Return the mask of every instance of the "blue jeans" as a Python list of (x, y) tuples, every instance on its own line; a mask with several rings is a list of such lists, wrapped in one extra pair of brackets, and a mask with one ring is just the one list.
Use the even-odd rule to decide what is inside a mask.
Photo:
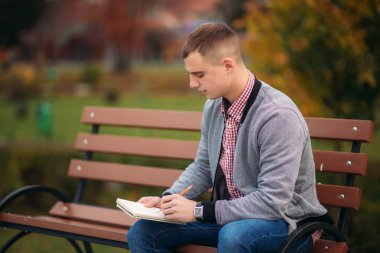
[[(166, 223), (144, 220), (140, 220), (133, 225), (129, 231), (127, 236), (129, 245), (132, 253), (147, 253), (156, 252), (165, 253), (174, 252), (172, 249), (185, 244), (193, 244), (218, 247), (218, 253), (240, 253), (244, 252), (257, 253), (275, 253), (286, 238), (288, 234), (288, 225), (282, 220), (275, 221), (258, 219), (246, 219), (232, 222), (222, 226), (206, 223), (194, 222), (182, 225)], [(298, 253), (306, 253), (311, 249), (312, 241), (310, 236), (296, 243), (295, 249), (290, 252)]]

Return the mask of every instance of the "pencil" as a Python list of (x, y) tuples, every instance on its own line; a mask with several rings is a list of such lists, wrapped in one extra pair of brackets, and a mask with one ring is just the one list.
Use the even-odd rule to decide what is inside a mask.
[(179, 195), (183, 195), (182, 196), (188, 192), (192, 187), (194, 185), (191, 185), (185, 189), (181, 192), (180, 191)]

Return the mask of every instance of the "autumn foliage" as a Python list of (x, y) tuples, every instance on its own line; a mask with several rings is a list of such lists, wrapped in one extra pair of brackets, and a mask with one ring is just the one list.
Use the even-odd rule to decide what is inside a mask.
[(334, 0), (309, 0), (305, 1), (291, 0), (270, 0), (268, 1), (251, 1), (246, 4), (246, 16), (244, 21), (247, 29), (246, 47), (252, 62), (253, 69), (277, 83), (282, 85), (281, 89), (293, 96), (301, 105), (301, 109), (308, 114), (325, 115), (329, 116), (374, 119), (375, 104), (380, 92), (380, 2), (373, 0), (356, 1)]

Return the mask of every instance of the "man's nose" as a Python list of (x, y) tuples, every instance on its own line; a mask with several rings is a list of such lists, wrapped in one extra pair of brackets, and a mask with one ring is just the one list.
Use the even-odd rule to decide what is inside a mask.
[(194, 78), (190, 76), (190, 87), (193, 88), (198, 88), (199, 86), (199, 82)]

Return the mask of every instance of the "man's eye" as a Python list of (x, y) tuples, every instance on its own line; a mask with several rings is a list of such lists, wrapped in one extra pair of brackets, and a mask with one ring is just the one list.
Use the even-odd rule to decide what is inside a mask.
[(196, 76), (197, 78), (201, 78), (205, 75), (203, 74), (197, 74)]

